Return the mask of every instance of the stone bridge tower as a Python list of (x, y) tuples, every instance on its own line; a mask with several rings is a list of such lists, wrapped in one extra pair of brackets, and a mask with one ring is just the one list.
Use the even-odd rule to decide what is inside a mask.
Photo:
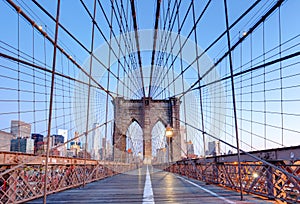
[(154, 100), (151, 98), (143, 98), (140, 100), (126, 100), (122, 97), (117, 97), (113, 100), (114, 110), (114, 120), (115, 118), (114, 129), (113, 141), (114, 149), (114, 160), (119, 161), (124, 161), (124, 158), (122, 158), (122, 153), (126, 152), (126, 133), (129, 126), (135, 121), (139, 124), (143, 131), (143, 149), (144, 163), (151, 164), (152, 154), (152, 140), (151, 135), (152, 129), (157, 122), (161, 121), (166, 127), (169, 123), (173, 129), (173, 136), (170, 142), (171, 155), (171, 160), (179, 160), (181, 155), (181, 147), (180, 124), (179, 120), (175, 118), (179, 118), (180, 108), (180, 100), (177, 98), (171, 98), (167, 100)]

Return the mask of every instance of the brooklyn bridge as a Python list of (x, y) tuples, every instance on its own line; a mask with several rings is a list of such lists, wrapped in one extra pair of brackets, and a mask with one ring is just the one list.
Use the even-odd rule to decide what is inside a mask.
[(300, 28), (298, 24), (300, 17), (300, 0), (261, 0), (245, 1), (223, 0), (104, 0), (49, 1), (41, 0), (0, 0), (0, 203), (300, 203)]

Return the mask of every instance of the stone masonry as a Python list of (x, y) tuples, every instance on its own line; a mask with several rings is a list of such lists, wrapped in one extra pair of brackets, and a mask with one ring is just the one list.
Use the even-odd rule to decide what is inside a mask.
[(175, 120), (175, 118), (179, 118), (180, 108), (180, 103), (179, 99), (175, 98), (171, 98), (168, 100), (154, 100), (151, 98), (143, 98), (140, 100), (126, 100), (122, 97), (118, 97), (113, 100), (114, 110), (114, 119), (115, 117), (114, 130), (113, 142), (114, 148), (114, 160), (119, 161), (125, 161), (125, 157), (121, 155), (123, 155), (126, 150), (126, 132), (129, 126), (135, 121), (139, 124), (143, 131), (143, 149), (144, 163), (151, 163), (152, 155), (152, 142), (151, 133), (152, 129), (157, 122), (161, 121), (166, 127), (169, 123), (173, 129), (173, 137), (170, 141), (171, 145), (171, 160), (180, 160), (181, 145), (180, 147), (181, 141), (179, 127), (180, 129), (180, 124), (179, 120)]

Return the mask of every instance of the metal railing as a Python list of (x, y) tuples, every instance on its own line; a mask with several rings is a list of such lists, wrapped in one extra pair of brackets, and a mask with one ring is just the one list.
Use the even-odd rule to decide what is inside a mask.
[[(45, 156), (37, 156), (19, 153), (1, 153), (0, 155), (0, 203), (21, 203), (42, 197), (44, 194), (44, 183), (47, 175), (48, 178), (47, 187), (47, 195), (68, 189), (81, 186), (81, 185), (95, 181), (128, 171), (136, 167), (136, 164), (129, 164), (105, 161), (87, 160), (84, 166), (84, 159), (57, 157), (50, 157), (48, 161), (49, 165), (47, 171), (45, 168)], [(25, 164), (22, 163), (25, 161), (31, 161)]]
[(239, 191), (240, 189), (240, 180), (242, 184), (243, 193), (259, 195), (272, 200), (275, 200), (287, 203), (300, 203), (300, 160), (286, 161), (283, 160), (271, 161), (266, 162), (273, 165), (269, 165), (260, 161), (241, 162), (241, 178), (239, 177), (238, 170), (238, 162), (222, 162), (209, 160), (211, 161), (204, 163), (203, 159), (194, 159), (192, 160), (185, 160), (179, 161), (169, 164), (163, 164), (156, 166), (166, 171), (174, 173), (191, 178), (203, 181), (207, 183), (214, 184), (234, 190)]

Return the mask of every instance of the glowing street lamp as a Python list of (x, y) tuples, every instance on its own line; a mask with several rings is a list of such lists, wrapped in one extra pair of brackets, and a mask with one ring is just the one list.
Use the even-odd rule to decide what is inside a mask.
[(168, 139), (168, 161), (169, 163), (171, 159), (172, 160), (170, 156), (171, 152), (172, 154), (171, 145), (171, 139), (173, 136), (173, 128), (169, 125), (171, 124), (168, 124), (165, 131), (165, 134)]
[(166, 128), (165, 134), (167, 138), (172, 138), (173, 136), (173, 128), (168, 124)]
[(259, 174), (255, 172), (252, 174), (253, 178), (258, 178), (259, 176)]

